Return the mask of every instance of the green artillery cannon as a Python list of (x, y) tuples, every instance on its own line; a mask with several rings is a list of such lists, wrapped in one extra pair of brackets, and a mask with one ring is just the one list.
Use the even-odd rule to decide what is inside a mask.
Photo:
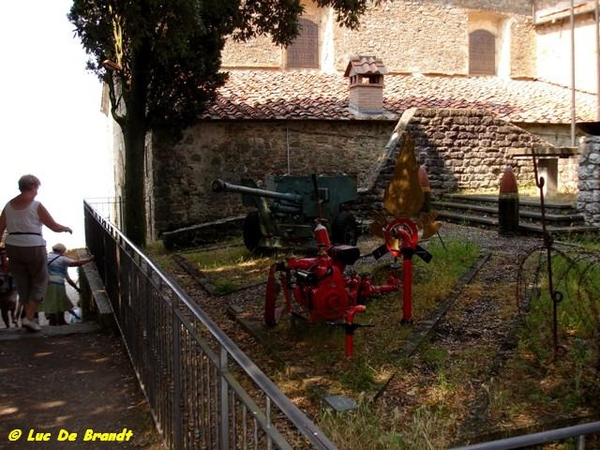
[(267, 175), (265, 182), (265, 189), (260, 189), (253, 180), (245, 179), (238, 185), (227, 183), (221, 180), (214, 180), (211, 187), (213, 192), (234, 192), (242, 194), (242, 205), (256, 208), (247, 214), (243, 227), (243, 238), (245, 246), (251, 251), (258, 252), (265, 249), (288, 248), (317, 248), (314, 236), (314, 229), (318, 221), (328, 229), (332, 243), (355, 245), (359, 232), (359, 226), (354, 216), (349, 212), (344, 210), (344, 205), (355, 200), (357, 196), (356, 180), (346, 175), (324, 176), (313, 176)]

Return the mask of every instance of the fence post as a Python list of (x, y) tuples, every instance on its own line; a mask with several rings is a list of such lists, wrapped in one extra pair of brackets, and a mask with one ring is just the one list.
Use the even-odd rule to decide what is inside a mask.
[(220, 348), (219, 368), (220, 384), (220, 418), (219, 422), (220, 430), (220, 448), (223, 450), (229, 450), (229, 412), (228, 393), (229, 391), (228, 384), (224, 376), (228, 371), (228, 356), (227, 351), (222, 345)]
[(171, 360), (173, 387), (172, 402), (172, 419), (173, 423), (172, 430), (172, 448), (177, 449), (183, 449), (183, 444), (182, 439), (181, 406), (183, 401), (182, 397), (180, 364), (178, 360), (180, 356), (180, 344), (179, 327), (180, 323), (176, 314), (172, 314), (171, 326), (172, 328), (172, 339), (173, 339)]

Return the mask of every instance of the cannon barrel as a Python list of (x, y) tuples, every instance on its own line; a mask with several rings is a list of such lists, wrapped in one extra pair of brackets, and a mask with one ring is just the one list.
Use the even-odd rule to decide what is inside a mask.
[(286, 200), (298, 204), (302, 204), (303, 198), (300, 194), (278, 192), (244, 186), (232, 184), (219, 179), (212, 181), (211, 188), (213, 192), (234, 192), (246, 195), (275, 199)]

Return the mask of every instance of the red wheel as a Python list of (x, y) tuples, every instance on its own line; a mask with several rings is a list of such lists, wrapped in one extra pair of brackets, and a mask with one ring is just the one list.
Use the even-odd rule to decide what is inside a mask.
[(288, 272), (281, 272), (276, 269), (277, 265), (273, 264), (270, 269), (266, 289), (264, 318), (266, 326), (273, 326), (277, 325), (287, 310), (287, 302), (285, 292), (287, 288)]
[(387, 224), (384, 230), (384, 237), (388, 251), (395, 257), (401, 257), (401, 247), (410, 248), (416, 248), (418, 241), (418, 230), (416, 224), (410, 219), (406, 217), (400, 217), (393, 220)]

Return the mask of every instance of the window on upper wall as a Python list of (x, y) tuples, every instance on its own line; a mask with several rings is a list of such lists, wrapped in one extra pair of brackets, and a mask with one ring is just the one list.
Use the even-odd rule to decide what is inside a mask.
[(318, 27), (316, 23), (306, 19), (299, 19), (301, 30), (299, 35), (286, 50), (286, 68), (319, 68)]
[(496, 75), (496, 39), (494, 34), (488, 31), (479, 29), (472, 32), (469, 36), (469, 75)]

